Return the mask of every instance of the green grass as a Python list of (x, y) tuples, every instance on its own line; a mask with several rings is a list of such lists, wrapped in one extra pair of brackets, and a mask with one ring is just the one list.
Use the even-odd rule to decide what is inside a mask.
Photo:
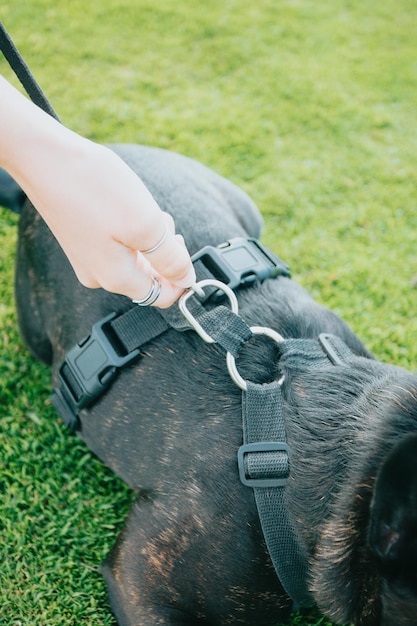
[[(379, 358), (414, 370), (417, 359), (416, 318), (417, 233), (416, 184), (417, 125), (416, 104), (417, 56), (415, 42), (417, 6), (413, 0), (331, 0), (260, 0), (256, 3), (239, 0), (185, 1), (70, 0), (60, 3), (50, 0), (3, 0), (0, 15), (63, 121), (73, 129), (100, 142), (135, 142), (157, 145), (195, 157), (236, 182), (252, 195), (266, 219), (264, 242), (291, 264), (294, 276), (321, 301), (343, 316)], [(0, 210), (0, 404), (1, 408), (0, 457), (0, 625), (11, 626), (114, 625), (97, 567), (115, 539), (131, 499), (130, 493), (74, 438), (69, 437), (50, 406), (49, 371), (29, 357), (17, 335), (12, 289), (16, 218)], [(292, 626), (327, 624), (314, 612), (307, 617), (293, 616)], [(0, 72), (12, 77), (4, 62), (0, 60)]]

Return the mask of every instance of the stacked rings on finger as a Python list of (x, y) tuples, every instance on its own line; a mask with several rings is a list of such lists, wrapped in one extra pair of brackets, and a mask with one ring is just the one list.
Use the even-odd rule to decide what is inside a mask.
[(151, 281), (152, 281), (150, 289), (147, 295), (143, 299), (137, 300), (133, 300), (134, 303), (140, 306), (150, 306), (156, 302), (160, 294), (161, 290), (161, 283), (159, 279), (155, 276), (151, 276)]

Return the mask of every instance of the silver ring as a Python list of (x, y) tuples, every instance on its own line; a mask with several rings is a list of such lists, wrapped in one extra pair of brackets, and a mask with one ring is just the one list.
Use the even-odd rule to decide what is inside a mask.
[(155, 303), (159, 296), (161, 291), (161, 283), (157, 277), (151, 275), (151, 280), (152, 282), (151, 287), (147, 295), (143, 299), (139, 300), (133, 300), (133, 302), (139, 306), (149, 306)]
[[(226, 357), (228, 371), (230, 376), (237, 386), (245, 392), (247, 389), (247, 382), (239, 373), (236, 366), (235, 357), (228, 351)], [(284, 341), (284, 337), (272, 329), (266, 327), (252, 326), (250, 329), (254, 335), (261, 335), (266, 336), (273, 340), (277, 344), (278, 344)], [(282, 385), (286, 376), (283, 375), (278, 381), (278, 385)]]
[(166, 239), (168, 235), (169, 231), (168, 227), (167, 227), (162, 237), (157, 244), (150, 248), (141, 252), (141, 253), (146, 255), (154, 252), (162, 246)]

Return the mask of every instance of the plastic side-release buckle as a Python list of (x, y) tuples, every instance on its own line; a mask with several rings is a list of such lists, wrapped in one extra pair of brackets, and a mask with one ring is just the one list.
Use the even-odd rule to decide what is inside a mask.
[(192, 262), (201, 261), (214, 277), (224, 283), (232, 289), (253, 284), (257, 280), (262, 282), (263, 280), (281, 275), (290, 277), (290, 270), (288, 265), (261, 244), (257, 239), (239, 237), (231, 239), (217, 247), (211, 246), (206, 246), (192, 256)]
[(123, 356), (118, 352), (115, 338), (111, 341), (109, 322), (116, 317), (116, 313), (112, 313), (93, 325), (91, 334), (81, 341), (68, 351), (58, 371), (59, 387), (54, 388), (53, 401), (65, 423), (72, 428), (77, 426), (79, 411), (90, 404), (99, 396), (104, 393), (116, 376), (118, 369), (130, 362), (139, 355), (139, 348)]
[[(238, 449), (238, 458), (239, 476), (242, 483), (247, 486), (252, 487), (282, 487), (286, 485), (289, 477), (289, 459), (290, 449), (287, 443), (281, 442), (256, 442), (243, 445)], [(250, 474), (257, 477), (252, 478)]]

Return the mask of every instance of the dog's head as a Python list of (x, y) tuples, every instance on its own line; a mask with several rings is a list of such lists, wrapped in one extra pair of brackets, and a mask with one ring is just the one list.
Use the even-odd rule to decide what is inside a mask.
[[(314, 561), (313, 574), (315, 595), (321, 609), (338, 623), (353, 623), (358, 626), (415, 626), (417, 622), (417, 381), (411, 375), (398, 373), (400, 378), (394, 386), (381, 395), (381, 402), (369, 407), (369, 415), (355, 416), (368, 422), (363, 435), (368, 449), (362, 460), (352, 452), (351, 467), (346, 470), (350, 484), (345, 484), (336, 498), (337, 502), (331, 516), (322, 527), (319, 545)], [(369, 427), (374, 422), (375, 429), (370, 434)]]

